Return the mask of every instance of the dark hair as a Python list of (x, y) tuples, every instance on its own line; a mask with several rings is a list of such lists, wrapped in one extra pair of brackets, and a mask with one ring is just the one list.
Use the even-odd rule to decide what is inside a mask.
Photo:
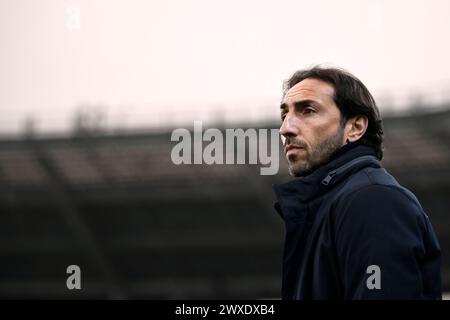
[(368, 121), (368, 127), (365, 133), (359, 140), (360, 143), (371, 146), (375, 149), (377, 158), (381, 160), (383, 156), (383, 130), (381, 117), (374, 98), (364, 84), (355, 76), (344, 70), (336, 68), (324, 68), (320, 66), (315, 66), (309, 69), (296, 71), (283, 85), (283, 97), (286, 95), (287, 91), (298, 83), (308, 78), (317, 79), (328, 83), (334, 86), (334, 101), (341, 113), (341, 125), (345, 124), (346, 120), (359, 115), (367, 116)]

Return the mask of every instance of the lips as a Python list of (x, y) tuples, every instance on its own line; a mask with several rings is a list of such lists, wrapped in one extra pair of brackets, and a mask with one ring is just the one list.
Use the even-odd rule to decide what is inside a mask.
[(285, 150), (287, 156), (289, 156), (291, 154), (295, 153), (299, 150), (303, 149), (302, 147), (294, 145), (289, 145), (285, 148), (286, 152)]

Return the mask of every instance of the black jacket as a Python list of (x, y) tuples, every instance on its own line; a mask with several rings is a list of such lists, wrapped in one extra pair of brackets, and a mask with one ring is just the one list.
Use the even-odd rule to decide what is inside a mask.
[[(283, 266), (282, 299), (441, 299), (440, 248), (431, 224), (415, 196), (401, 185), (384, 169), (376, 158), (374, 150), (368, 146), (358, 145), (346, 145), (326, 164), (305, 178), (297, 178), (290, 182), (273, 186), (278, 200), (275, 207), (284, 220), (286, 229)], [(373, 268), (379, 268), (377, 273)]]

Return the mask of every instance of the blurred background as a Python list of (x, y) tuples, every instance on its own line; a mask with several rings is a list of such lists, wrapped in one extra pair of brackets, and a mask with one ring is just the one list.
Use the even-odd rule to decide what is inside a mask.
[[(374, 95), (384, 119), (385, 139), (384, 166), (405, 186), (415, 193), (430, 218), (442, 246), (444, 291), (450, 291), (450, 57), (450, 2), (446, 1), (249, 1), (39, 0), (0, 0), (0, 298), (93, 298), (110, 299), (157, 298), (279, 298), (281, 289), (281, 264), (285, 226), (273, 208), (272, 184), (290, 180), (281, 152), (279, 175), (260, 176), (260, 165), (174, 165), (171, 160), (171, 132), (177, 128), (193, 129), (193, 120), (203, 121), (203, 128), (278, 128), (282, 82), (298, 69), (320, 64), (343, 67), (359, 77)], [(66, 267), (75, 264), (81, 267), (81, 290), (66, 289)]]

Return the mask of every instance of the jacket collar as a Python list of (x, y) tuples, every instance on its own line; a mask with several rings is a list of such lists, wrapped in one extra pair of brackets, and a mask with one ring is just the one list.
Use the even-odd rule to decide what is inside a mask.
[[(363, 167), (369, 166), (376, 167), (382, 167), (375, 155), (375, 150), (371, 147), (355, 143), (351, 143), (344, 146), (333, 155), (328, 163), (320, 167), (308, 176), (295, 179), (286, 183), (272, 185), (279, 202), (294, 201), (306, 202), (328, 191), (334, 185), (341, 181), (349, 175)], [(275, 206), (279, 212), (280, 204), (276, 203)]]

